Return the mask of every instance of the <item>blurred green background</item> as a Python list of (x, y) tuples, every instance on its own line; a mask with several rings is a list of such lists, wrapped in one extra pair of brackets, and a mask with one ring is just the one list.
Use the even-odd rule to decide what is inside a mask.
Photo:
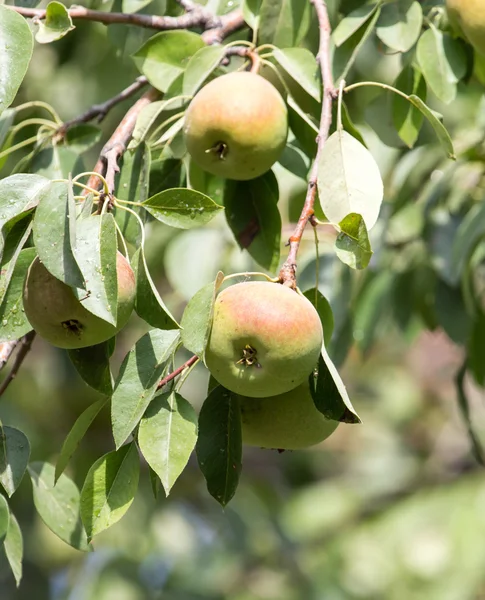
[[(384, 102), (382, 92), (355, 92), (347, 106), (379, 163), (387, 186), (381, 222), (372, 233), (375, 255), (367, 273), (353, 273), (335, 259), (331, 249), (333, 234), (319, 229), (321, 259), (316, 266), (313, 232), (306, 231), (300, 257), (299, 286), (304, 290), (314, 285), (317, 268), (322, 292), (329, 298), (335, 313), (336, 331), (330, 348), (364, 424), (340, 426), (330, 439), (309, 451), (283, 452), (245, 448), (242, 478), (236, 496), (224, 511), (209, 495), (193, 457), (168, 499), (153, 499), (147, 468), (144, 464), (139, 492), (126, 517), (94, 541), (95, 552), (85, 555), (72, 550), (49, 531), (33, 509), (31, 484), (27, 476), (10, 503), (23, 531), (25, 548), (24, 578), (18, 591), (6, 562), (0, 564), (0, 600), (223, 600), (344, 600), (478, 600), (485, 597), (485, 478), (472, 456), (467, 431), (457, 405), (454, 377), (465, 357), (459, 343), (467, 326), (453, 299), (437, 292), (432, 267), (447, 261), (447, 227), (452, 227), (450, 209), (470, 200), (484, 201), (483, 158), (446, 162), (426, 127), (415, 151), (385, 146), (370, 127), (373, 101)], [(78, 22), (74, 31), (58, 43), (37, 47), (17, 103), (37, 99), (51, 103), (66, 120), (118, 92), (138, 75), (128, 55), (150, 33), (133, 29)], [(0, 420), (24, 431), (32, 442), (31, 460), (55, 461), (64, 439), (76, 418), (97, 396), (78, 376), (65, 354), (37, 339), (21, 372), (0, 402)], [(253, 270), (258, 267), (238, 249), (222, 216), (204, 229), (184, 232), (153, 223), (148, 226), (147, 255), (150, 270), (168, 307), (179, 317), (187, 300), (221, 268), (227, 273)], [(442, 113), (460, 147), (467, 148), (485, 129), (484, 87), (473, 83), (461, 87), (458, 99), (447, 107), (431, 102)], [(91, 463), (113, 447), (108, 409), (93, 424), (67, 471), (80, 486)], [(384, 55), (372, 37), (362, 52), (352, 77), (392, 82), (400, 69), (398, 57)], [(284, 241), (291, 231), (290, 222), (299, 213), (306, 183), (277, 165)], [(199, 365), (184, 385), (182, 393), (199, 408), (205, 397), (208, 373)], [(125, 353), (146, 329), (135, 315), (117, 343), (115, 371)], [(476, 430), (485, 434), (483, 392), (466, 380)], [(126, 103), (112, 111), (102, 124), (106, 139), (128, 107)], [(100, 147), (83, 156), (86, 169), (94, 165)], [(9, 161), (1, 173), (6, 176), (13, 161)]]

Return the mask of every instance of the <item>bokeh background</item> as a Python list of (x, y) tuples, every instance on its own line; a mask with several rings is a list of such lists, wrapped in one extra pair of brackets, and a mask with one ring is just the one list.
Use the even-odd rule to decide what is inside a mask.
[[(483, 154), (462, 156), (458, 163), (447, 162), (425, 126), (416, 149), (408, 152), (388, 138), (393, 127), (385, 121), (385, 96), (378, 90), (364, 90), (349, 97), (348, 110), (380, 164), (387, 190), (380, 223), (372, 232), (375, 255), (366, 273), (349, 272), (332, 254), (333, 234), (320, 227), (318, 262), (312, 230), (307, 229), (301, 249), (298, 283), (303, 290), (314, 286), (316, 276), (335, 313), (336, 328), (330, 347), (363, 425), (341, 425), (330, 439), (308, 451), (284, 452), (245, 448), (241, 481), (236, 495), (225, 511), (209, 496), (194, 456), (168, 498), (153, 499), (147, 467), (143, 468), (138, 495), (124, 519), (94, 540), (95, 553), (81, 554), (54, 537), (35, 512), (30, 481), (26, 476), (10, 503), (23, 531), (25, 548), (24, 578), (18, 591), (6, 561), (0, 563), (0, 600), (264, 600), (477, 600), (485, 598), (485, 474), (473, 457), (467, 429), (458, 405), (454, 378), (464, 359), (463, 340), (469, 325), (457, 299), (446, 285), (436, 293), (436, 271), (446, 267), (454, 215), (466, 202), (482, 202), (485, 195)], [(141, 30), (80, 22), (63, 41), (37, 47), (17, 103), (37, 99), (51, 103), (65, 120), (77, 116), (93, 103), (108, 99), (138, 76), (129, 56), (151, 33)], [(66, 355), (37, 338), (20, 374), (0, 401), (0, 420), (25, 431), (32, 444), (32, 460), (55, 461), (65, 437), (80, 412), (100, 396), (81, 381)], [(225, 273), (259, 269), (237, 246), (222, 216), (201, 230), (178, 231), (157, 223), (148, 224), (147, 257), (149, 268), (166, 303), (178, 318), (189, 298), (221, 268)], [(458, 99), (447, 107), (428, 97), (433, 107), (442, 112), (460, 150), (485, 138), (485, 105), (482, 85), (473, 81), (460, 87)], [(67, 471), (80, 486), (91, 463), (113, 447), (108, 408), (97, 417)], [(372, 79), (391, 83), (400, 71), (400, 57), (385, 55), (373, 37), (366, 44), (349, 80)], [(279, 165), (275, 167), (281, 190), (280, 207), (285, 241), (302, 204), (306, 182)], [(113, 361), (115, 373), (125, 353), (147, 328), (135, 315), (119, 338)], [(198, 408), (205, 397), (209, 373), (199, 365), (181, 391)], [(485, 436), (484, 391), (465, 380), (475, 429)], [(127, 110), (126, 102), (111, 112), (102, 124), (105, 140)], [(93, 167), (98, 147), (82, 156), (86, 170)], [(6, 163), (0, 175), (6, 175), (17, 158)], [(33, 135), (27, 128), (19, 137)]]

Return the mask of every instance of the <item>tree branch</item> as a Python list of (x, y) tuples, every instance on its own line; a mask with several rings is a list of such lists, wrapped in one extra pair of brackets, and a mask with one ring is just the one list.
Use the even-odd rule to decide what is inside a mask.
[(36, 334), (35, 331), (31, 331), (20, 339), (16, 341), (20, 346), (13, 365), (11, 370), (5, 379), (2, 383), (0, 387), (0, 397), (5, 392), (9, 385), (16, 376), (25, 358), (30, 350), (31, 346)]
[[(159, 97), (159, 92), (152, 88), (142, 96), (129, 110), (104, 146), (102, 150), (94, 171), (105, 177), (108, 185), (108, 193), (113, 194), (115, 186), (115, 175), (119, 170), (118, 161), (126, 150), (127, 145), (131, 138), (136, 122), (138, 116), (143, 108)], [(99, 178), (95, 175), (91, 175), (87, 185), (91, 188), (97, 189), (100, 183)]]
[(205, 32), (201, 35), (203, 40), (207, 45), (219, 44), (223, 42), (225, 38), (234, 32), (244, 27), (245, 23), (242, 10), (237, 9), (229, 13), (220, 17), (220, 26), (213, 28), (207, 28)]
[[(69, 16), (73, 19), (93, 21), (102, 23), (106, 25), (117, 24), (128, 24), (158, 30), (163, 30), (186, 29), (200, 27), (207, 29), (216, 29), (224, 26), (224, 18), (215, 16), (203, 7), (193, 9), (183, 15), (176, 17), (167, 16), (149, 15), (134, 13), (114, 13), (93, 10), (80, 6), (76, 6), (68, 9)], [(29, 8), (18, 6), (6, 6), (6, 7), (20, 14), (25, 17), (37, 20), (43, 20), (46, 16), (46, 9)]]
[(292, 288), (296, 288), (296, 272), (297, 266), (296, 259), (303, 232), (308, 222), (314, 214), (314, 206), (317, 188), (318, 164), (321, 152), (328, 137), (332, 119), (332, 103), (336, 94), (333, 81), (330, 57), (330, 39), (331, 29), (325, 0), (309, 0), (314, 5), (318, 20), (320, 33), (318, 59), (322, 76), (323, 88), (322, 110), (317, 141), (317, 153), (310, 173), (307, 192), (303, 208), (297, 224), (293, 233), (289, 240), (290, 249), (287, 259), (279, 272), (279, 278), (282, 283)]
[(187, 368), (195, 364), (199, 358), (195, 355), (194, 355), (189, 359), (182, 365), (175, 370), (160, 381), (157, 386), (156, 391), (160, 390), (164, 386), (180, 374)]
[(113, 107), (137, 93), (137, 92), (148, 84), (148, 79), (144, 76), (140, 76), (129, 86), (113, 97), (107, 100), (103, 103), (93, 105), (86, 111), (82, 114), (68, 121), (64, 122), (57, 132), (55, 137), (60, 138), (64, 137), (68, 129), (74, 126), (82, 123), (86, 123), (92, 120), (97, 119), (99, 123), (105, 118), (107, 114)]
[(19, 339), (0, 343), (0, 370), (4, 368), (18, 344), (21, 343)]

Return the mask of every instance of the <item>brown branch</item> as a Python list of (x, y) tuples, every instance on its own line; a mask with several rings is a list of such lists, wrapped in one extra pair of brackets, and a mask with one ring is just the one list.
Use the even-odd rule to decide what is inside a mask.
[(229, 13), (220, 17), (220, 26), (213, 28), (208, 28), (202, 35), (202, 39), (207, 45), (218, 44), (222, 43), (226, 37), (245, 26), (245, 23), (242, 10), (237, 9)]
[(198, 356), (194, 355), (189, 359), (182, 365), (176, 369), (171, 373), (160, 381), (157, 386), (156, 391), (160, 390), (164, 386), (184, 371), (185, 369), (190, 367), (198, 361)]
[[(115, 186), (115, 175), (119, 171), (118, 160), (124, 153), (133, 133), (137, 118), (143, 108), (159, 97), (159, 92), (152, 87), (130, 108), (101, 151), (100, 156), (93, 171), (105, 177), (108, 185), (108, 193), (113, 194)], [(97, 189), (100, 184), (99, 178), (95, 175), (91, 175), (87, 185), (91, 188)]]
[(113, 97), (100, 104), (96, 104), (92, 106), (82, 114), (70, 120), (63, 123), (56, 133), (56, 138), (60, 138), (64, 137), (68, 129), (76, 125), (88, 122), (95, 119), (100, 122), (105, 118), (107, 114), (113, 107), (137, 93), (141, 89), (149, 83), (145, 76), (140, 76), (129, 86)]
[[(167, 16), (149, 15), (134, 13), (114, 13), (93, 10), (80, 6), (76, 6), (68, 9), (69, 16), (73, 19), (93, 21), (102, 23), (106, 25), (117, 24), (128, 24), (158, 30), (163, 30), (186, 29), (200, 27), (204, 29), (216, 29), (222, 27), (224, 23), (224, 19), (214, 15), (203, 7), (195, 8), (183, 15), (176, 17)], [(38, 21), (46, 18), (46, 9), (40, 9), (6, 5), (6, 7), (28, 18), (32, 18)]]
[(317, 14), (320, 35), (318, 56), (323, 84), (323, 90), (322, 109), (319, 128), (319, 133), (317, 137), (317, 153), (310, 174), (307, 192), (303, 208), (297, 224), (293, 233), (289, 240), (290, 249), (287, 259), (279, 272), (279, 278), (282, 283), (292, 288), (296, 288), (296, 272), (297, 266), (296, 259), (303, 232), (308, 222), (314, 214), (314, 206), (317, 188), (318, 164), (321, 152), (328, 137), (332, 119), (332, 102), (336, 95), (333, 81), (330, 57), (330, 39), (331, 29), (325, 0), (309, 0), (314, 6)]
[(2, 383), (0, 387), (0, 397), (5, 392), (9, 385), (16, 376), (26, 356), (30, 350), (33, 341), (36, 335), (34, 331), (31, 331), (16, 342), (20, 344), (20, 346), (11, 370), (5, 379)]
[(0, 343), (0, 370), (4, 368), (15, 349), (20, 342), (20, 340), (16, 340)]
[(223, 60), (222, 64), (229, 64), (229, 58), (232, 56), (238, 56), (249, 59), (251, 63), (250, 71), (258, 74), (261, 64), (261, 59), (258, 53), (248, 47), (244, 46), (233, 46), (225, 49), (225, 57)]

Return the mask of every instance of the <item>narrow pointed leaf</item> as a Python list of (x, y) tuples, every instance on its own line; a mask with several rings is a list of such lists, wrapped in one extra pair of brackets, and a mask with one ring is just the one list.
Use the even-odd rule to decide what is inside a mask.
[(199, 434), (196, 446), (197, 459), (201, 470), (206, 480), (208, 491), (222, 506), (226, 506), (236, 491), (242, 466), (242, 438), (239, 402), (238, 397), (221, 386), (219, 386), (212, 390), (202, 407), (199, 417)]
[(93, 215), (78, 222), (77, 229), (77, 235), (76, 254), (78, 262), (85, 280), (85, 289), (74, 290), (77, 296), (82, 302), (83, 306), (93, 314), (116, 326), (117, 318), (117, 249), (116, 230), (113, 215), (109, 214), (103, 215)]
[(72, 193), (72, 188), (68, 182), (51, 182), (39, 192), (39, 202), (34, 219), (34, 243), (41, 261), (50, 273), (63, 282), (70, 286), (84, 288), (84, 279), (74, 255), (74, 249), (76, 244), (75, 229), (76, 224), (74, 199)]
[(13, 513), (10, 513), (9, 524), (6, 537), (4, 543), (4, 551), (18, 587), (22, 578), (23, 539), (21, 531), (17, 521)]
[(338, 25), (334, 30), (332, 34), (332, 37), (336, 46), (339, 47), (353, 35), (363, 25), (367, 22), (378, 7), (378, 3), (373, 4), (367, 4), (354, 10), (340, 21)]
[(105, 455), (95, 462), (90, 469), (81, 492), (81, 516), (88, 535), (89, 540), (119, 521), (129, 508), (137, 491), (140, 466), (138, 453), (135, 444), (131, 443)]
[(0, 40), (2, 40), (0, 47), (0, 114), (4, 111), (13, 101), (25, 75), (32, 55), (33, 47), (33, 37), (26, 20), (14, 11), (0, 4)]
[(376, 29), (376, 34), (382, 42), (391, 48), (400, 52), (406, 52), (410, 50), (418, 40), (422, 27), (423, 17), (421, 5), (415, 0), (401, 0), (383, 5), (381, 13)]
[(208, 284), (199, 290), (188, 303), (184, 311), (181, 322), (182, 331), (181, 337), (184, 347), (203, 359), (210, 332), (212, 322), (215, 297), (224, 277), (223, 273), (219, 271), (214, 282)]
[(14, 493), (22, 480), (29, 461), (30, 453), (30, 445), (28, 439), (22, 431), (8, 426), (0, 426), (0, 482), (10, 498)]
[(150, 466), (160, 478), (167, 496), (175, 482), (184, 469), (195, 446), (197, 439), (197, 416), (191, 404), (176, 392), (157, 396), (150, 404), (140, 424), (138, 432), (138, 442), (142, 453)]
[(322, 345), (322, 350), (318, 365), (318, 376), (316, 379), (312, 373), (309, 379), (310, 389), (316, 408), (328, 419), (349, 423), (360, 423), (361, 421), (358, 415), (352, 405), (345, 387), (336, 368), (330, 358), (324, 345)]
[[(423, 121), (424, 115), (413, 103), (397, 94), (393, 94), (392, 105), (393, 121), (399, 136), (406, 144), (409, 147), (413, 147), (418, 137)], [(395, 87), (409, 95), (416, 95), (417, 97), (426, 99), (427, 87), (421, 72), (417, 69), (407, 65), (400, 74), (395, 83)]]
[(319, 68), (315, 57), (307, 48), (288, 48), (286, 49), (277, 49), (272, 53), (275, 59), (286, 72), (289, 75), (309, 94), (320, 103), (321, 97), (321, 86), (319, 78)]
[(54, 484), (55, 471), (54, 466), (48, 463), (34, 462), (29, 465), (28, 470), (32, 481), (35, 507), (47, 527), (61, 539), (76, 549), (83, 551), (89, 551), (86, 535), (80, 517), (80, 496), (78, 488), (72, 480), (65, 475), (61, 475), (56, 484)]
[(20, 251), (7, 288), (3, 293), (3, 286), (4, 282), (2, 274), (2, 284), (0, 284), (0, 342), (16, 339), (20, 339), (24, 335), (29, 332), (32, 328), (25, 315), (23, 308), (23, 291), (25, 278), (29, 267), (35, 257), (36, 253), (35, 248), (29, 248)]
[(3, 544), (6, 537), (8, 531), (10, 518), (10, 514), (9, 507), (7, 501), (4, 496), (0, 495), (0, 545)]
[(417, 95), (412, 95), (408, 97), (412, 104), (420, 110), (433, 128), (443, 148), (446, 152), (449, 158), (454, 159), (456, 158), (452, 141), (450, 135), (442, 123), (441, 115), (431, 110)]
[(112, 427), (117, 449), (123, 444), (140, 420), (153, 397), (166, 365), (178, 346), (180, 338), (180, 332), (176, 330), (153, 330), (144, 335), (135, 345), (125, 358), (120, 369), (111, 403)]
[(373, 157), (367, 149), (348, 133), (342, 130), (337, 130), (327, 141), (320, 156), (318, 167), (318, 190), (321, 207), (327, 218), (334, 223), (339, 223), (350, 213), (356, 213), (361, 215), (369, 231), (376, 223), (383, 198), (383, 184), (378, 166)]
[(141, 246), (135, 253), (132, 258), (132, 263), (134, 268), (136, 280), (136, 292), (135, 307), (136, 313), (150, 325), (153, 327), (161, 329), (175, 329), (180, 327), (162, 300), (148, 270), (144, 250)]
[(317, 311), (321, 321), (324, 335), (325, 344), (328, 346), (331, 340), (334, 327), (334, 319), (332, 310), (330, 304), (323, 294), (315, 287), (304, 292), (304, 296), (311, 302)]
[(67, 436), (63, 444), (55, 469), (55, 484), (58, 481), (83, 438), (92, 423), (101, 410), (107, 404), (107, 399), (104, 398), (88, 406), (77, 419)]
[(15, 217), (12, 220), (18, 219), (7, 236), (3, 254), (0, 264), (1, 277), (0, 280), (0, 302), (2, 302), (5, 296), (16, 266), (17, 261), (24, 246), (29, 238), (32, 231), (32, 223), (31, 214), (24, 212), (21, 216)]

